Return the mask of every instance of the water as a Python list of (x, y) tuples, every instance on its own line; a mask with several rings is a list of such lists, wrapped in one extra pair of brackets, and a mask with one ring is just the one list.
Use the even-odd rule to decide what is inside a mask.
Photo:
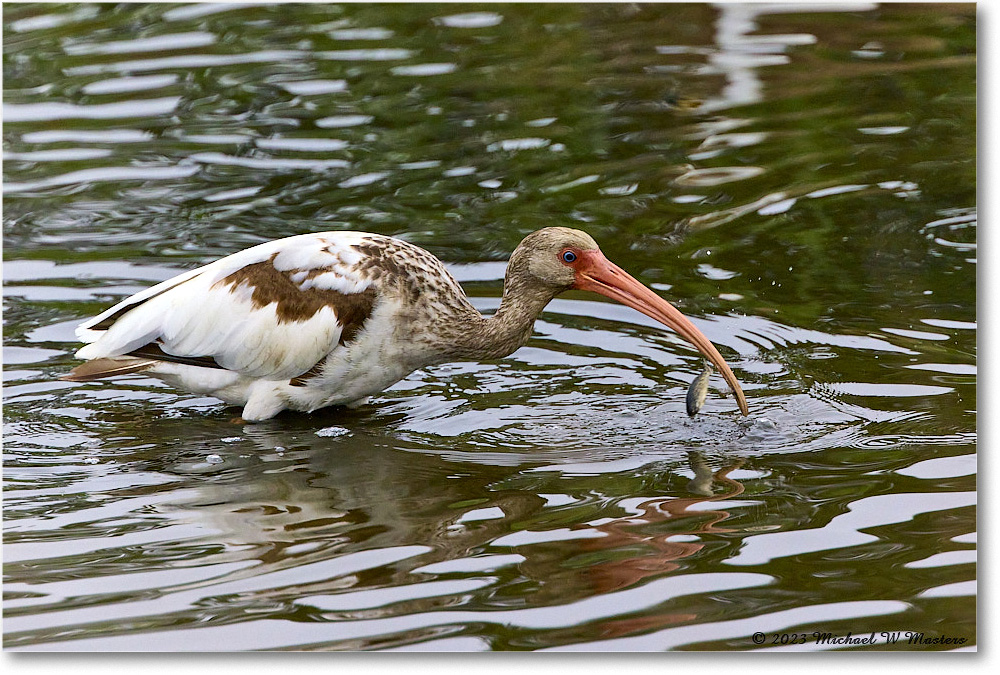
[[(968, 649), (976, 644), (976, 336), (975, 9), (973, 5), (756, 6), (726, 5), (48, 5), (4, 7), (5, 648), (34, 650), (371, 649), (451, 650)], [(610, 257), (679, 306), (721, 348), (745, 387), (752, 415), (742, 419), (716, 374), (704, 410), (692, 421), (684, 413), (685, 388), (701, 369), (701, 357), (674, 335), (631, 310), (576, 291), (550, 304), (528, 345), (500, 362), (450, 364), (417, 372), (360, 410), (284, 416), (256, 426), (234, 423), (239, 411), (140, 376), (84, 385), (56, 380), (75, 364), (73, 326), (122, 298), (182, 271), (261, 241), (308, 231), (358, 229), (402, 236), (445, 259), (481, 311), (496, 309), (506, 257), (525, 233), (553, 223), (587, 229)], [(887, 643), (881, 631), (960, 639), (946, 644)], [(875, 645), (837, 645), (812, 633), (877, 635)]]

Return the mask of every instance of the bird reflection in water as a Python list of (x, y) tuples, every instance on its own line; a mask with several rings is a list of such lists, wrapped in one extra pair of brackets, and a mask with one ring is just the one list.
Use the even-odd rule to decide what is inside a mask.
[[(598, 597), (675, 573), (689, 557), (708, 554), (707, 542), (673, 540), (678, 535), (709, 535), (731, 531), (719, 525), (731, 515), (725, 510), (701, 510), (705, 502), (717, 502), (742, 494), (743, 486), (728, 475), (742, 464), (736, 459), (715, 472), (699, 453), (689, 453), (688, 464), (695, 476), (684, 489), (642, 500), (618, 493), (615, 502), (640, 500), (636, 513), (603, 523), (607, 502), (593, 499), (592, 489), (557, 474), (525, 473), (524, 467), (452, 461), (437, 455), (386, 447), (384, 436), (366, 430), (358, 414), (349, 434), (333, 438), (319, 437), (304, 423), (301, 431), (248, 424), (221, 464), (188, 463), (192, 453), (179, 451), (170, 459), (161, 449), (147, 456), (148, 469), (177, 477), (169, 492), (175, 498), (157, 508), (180, 527), (201, 533), (187, 543), (203, 553), (202, 564), (243, 561), (246, 565), (210, 581), (205, 591), (214, 596), (239, 588), (239, 603), (221, 612), (311, 607), (313, 597), (340, 610), (316, 610), (323, 621), (365, 620), (459, 608), (475, 611), (510, 609), (508, 588), (531, 588), (532, 606), (547, 607)], [(603, 636), (620, 635), (694, 619), (684, 612), (664, 613), (653, 608), (643, 616), (601, 620), (590, 625)], [(560, 541), (544, 535), (567, 526), (569, 530), (585, 530), (603, 536)], [(560, 492), (574, 500), (562, 506), (549, 506), (544, 492)], [(539, 536), (533, 541), (514, 544), (503, 541), (525, 531)], [(191, 555), (189, 547), (177, 551), (158, 548), (150, 556)], [(374, 599), (389, 588), (398, 589), (391, 604)], [(494, 512), (488, 519), (467, 519), (469, 512)], [(160, 420), (168, 425), (191, 424), (186, 420)], [(206, 435), (215, 427), (205, 422)]]

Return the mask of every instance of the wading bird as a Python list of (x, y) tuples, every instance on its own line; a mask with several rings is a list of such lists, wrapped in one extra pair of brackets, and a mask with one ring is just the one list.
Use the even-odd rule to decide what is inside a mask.
[(143, 371), (176, 387), (243, 406), (243, 420), (264, 421), (284, 410), (311, 411), (331, 405), (357, 405), (420, 368), (451, 361), (496, 359), (510, 354), (529, 341), (535, 319), (557, 294), (570, 289), (591, 290), (634, 308), (675, 330), (714, 364), (730, 386), (744, 416), (748, 411), (745, 397), (733, 373), (710, 341), (679, 311), (606, 258), (588, 233), (552, 226), (528, 235), (510, 255), (500, 306), (493, 315), (485, 317), (473, 307), (460, 286), (435, 256), (413, 244), (386, 236), (356, 232), (330, 232), (299, 235), (254, 246), (161, 283), (128, 298), (79, 326), (77, 336), (86, 344), (75, 354), (86, 361), (62, 379), (80, 382)]

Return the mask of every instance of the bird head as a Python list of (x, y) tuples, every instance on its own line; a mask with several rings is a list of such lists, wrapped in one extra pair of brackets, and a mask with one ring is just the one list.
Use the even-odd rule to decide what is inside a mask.
[(532, 233), (526, 236), (512, 254), (508, 268), (508, 279), (514, 274), (522, 276), (530, 283), (536, 286), (551, 289), (554, 294), (573, 288), (577, 280), (577, 273), (572, 264), (583, 251), (600, 251), (597, 242), (587, 233), (573, 229), (561, 227), (548, 227)]
[(560, 227), (549, 227), (534, 232), (525, 237), (512, 255), (508, 266), (507, 281), (509, 285), (543, 289), (553, 297), (563, 291), (573, 289), (593, 291), (639, 311), (669, 327), (690, 343), (716, 367), (733, 391), (740, 409), (744, 415), (748, 413), (745, 397), (735, 376), (711, 341), (686, 318), (679, 310), (606, 258), (593, 238), (582, 231)]

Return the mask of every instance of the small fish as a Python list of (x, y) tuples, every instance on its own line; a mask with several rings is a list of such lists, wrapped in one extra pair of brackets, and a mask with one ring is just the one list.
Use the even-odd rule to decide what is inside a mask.
[(687, 414), (692, 418), (699, 412), (705, 401), (708, 390), (709, 378), (713, 370), (712, 365), (706, 361), (703, 370), (692, 382), (689, 387), (686, 398), (686, 404)]

